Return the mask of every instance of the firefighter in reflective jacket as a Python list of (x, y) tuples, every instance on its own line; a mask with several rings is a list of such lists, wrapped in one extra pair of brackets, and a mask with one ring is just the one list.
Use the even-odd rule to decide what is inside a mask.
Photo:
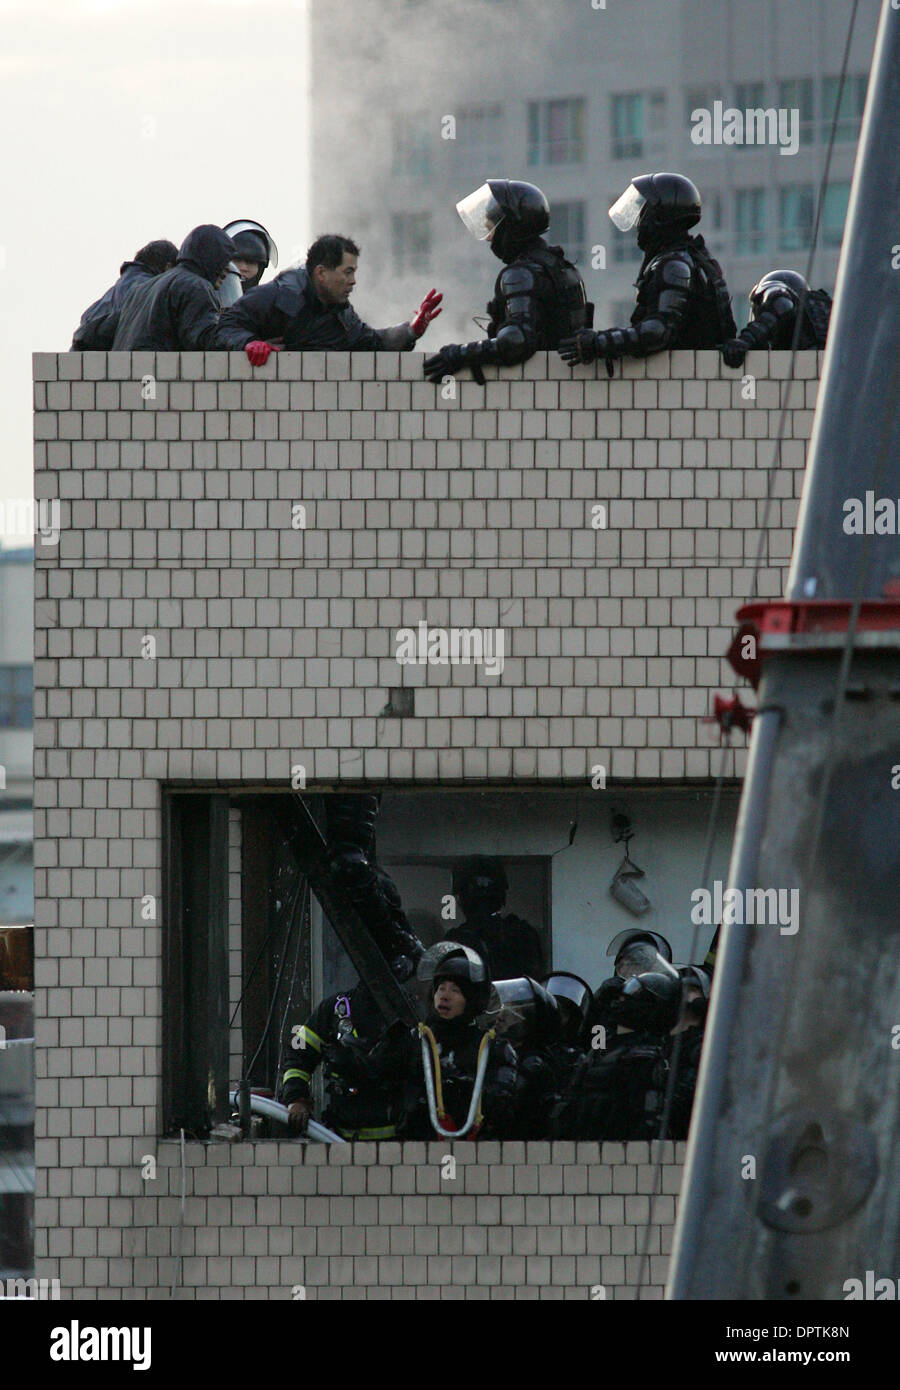
[(404, 1025), (388, 1028), (366, 986), (360, 983), (347, 993), (334, 995), (323, 1000), (304, 1024), (292, 1027), (290, 1045), (295, 1056), (283, 1076), (282, 1098), (288, 1109), (288, 1127), (294, 1133), (304, 1133), (312, 1112), (311, 1077), (321, 1064), (327, 1095), (322, 1121), (346, 1140), (375, 1140), (396, 1138), (404, 1101), (403, 1070), (409, 1052)]

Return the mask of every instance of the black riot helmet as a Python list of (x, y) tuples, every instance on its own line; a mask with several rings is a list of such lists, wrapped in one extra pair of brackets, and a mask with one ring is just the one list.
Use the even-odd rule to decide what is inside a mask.
[(681, 1003), (682, 981), (673, 969), (664, 973), (652, 971), (634, 976), (624, 982), (620, 991), (610, 1007), (609, 1017), (613, 1023), (633, 1030), (662, 1034), (668, 1034), (678, 1021)]
[(569, 1044), (577, 1042), (584, 1029), (592, 1003), (592, 992), (588, 984), (580, 977), (569, 972), (554, 972), (543, 979), (544, 987), (555, 999), (560, 1012), (564, 1040)]
[(653, 968), (653, 962), (657, 957), (661, 957), (662, 962), (670, 965), (672, 961), (672, 949), (666, 938), (660, 934), (649, 930), (633, 928), (624, 930), (616, 935), (609, 944), (606, 954), (615, 957), (614, 969), (616, 974), (625, 977)]
[(543, 192), (531, 183), (506, 180), (489, 180), (457, 204), (457, 211), (469, 231), (479, 240), (490, 240), (492, 252), (507, 264), (513, 261), (523, 248), (543, 234), (549, 226), (550, 218), (549, 202)]
[(271, 236), (261, 224), (253, 220), (239, 219), (227, 224), (225, 229), (236, 245), (235, 258), (250, 261), (257, 264), (256, 274), (248, 280), (241, 280), (239, 276), (229, 275), (220, 290), (220, 300), (224, 307), (236, 302), (244, 292), (258, 285), (267, 268), (277, 269), (278, 261), (277, 248)]
[(759, 308), (768, 291), (779, 288), (783, 289), (788, 296), (796, 302), (801, 302), (809, 292), (809, 285), (802, 275), (794, 271), (784, 269), (767, 272), (751, 290), (749, 296), (750, 303), (755, 308)]
[(499, 1013), (493, 1026), (516, 1048), (528, 1045), (534, 1046), (556, 1040), (561, 1036), (562, 1020), (556, 999), (546, 988), (529, 977), (523, 977), (493, 982), (495, 994), (494, 1007), (499, 1000)]
[(650, 250), (680, 236), (699, 221), (701, 216), (701, 201), (699, 191), (690, 179), (675, 173), (663, 172), (654, 174), (637, 176), (609, 211), (609, 216), (620, 231), (626, 231), (637, 225), (638, 229), (637, 241), (642, 250)]
[(508, 879), (502, 864), (484, 857), (474, 857), (453, 866), (452, 892), (468, 918), (495, 914), (501, 910), (505, 903), (508, 890)]
[(467, 1000), (466, 1017), (470, 1019), (485, 1011), (491, 992), (491, 984), (483, 958), (473, 949), (454, 942), (443, 941), (436, 944), (423, 953), (417, 968), (417, 977), (427, 984), (431, 998), (442, 980), (452, 980), (461, 990)]

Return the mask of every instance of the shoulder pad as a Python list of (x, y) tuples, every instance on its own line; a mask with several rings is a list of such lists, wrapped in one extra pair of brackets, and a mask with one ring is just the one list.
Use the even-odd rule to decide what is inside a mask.
[(666, 285), (679, 288), (686, 288), (690, 283), (692, 271), (692, 263), (686, 255), (678, 254), (664, 260), (660, 266), (661, 278)]
[(499, 279), (499, 287), (502, 294), (507, 297), (518, 296), (528, 294), (534, 289), (535, 279), (531, 268), (524, 264), (517, 264), (509, 267), (502, 272)]

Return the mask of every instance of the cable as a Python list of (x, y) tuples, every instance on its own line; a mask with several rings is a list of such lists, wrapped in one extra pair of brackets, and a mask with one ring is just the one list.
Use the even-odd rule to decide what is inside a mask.
[(301, 896), (306, 886), (306, 879), (301, 879), (297, 886), (288, 921), (288, 928), (269, 1009), (260, 1041), (250, 1062), (245, 1066), (242, 1080), (248, 1080), (251, 1072), (267, 1039), (279, 993), (281, 981), (285, 967), (290, 943), (290, 939), (297, 916), (297, 909)]
[[(750, 595), (751, 600), (758, 596), (758, 579), (764, 549), (768, 542), (768, 525), (775, 474), (780, 470), (782, 445), (787, 412), (795, 376), (795, 364), (803, 315), (796, 313), (791, 347), (790, 369), (776, 433), (775, 449), (772, 463), (767, 471), (767, 487)], [(842, 61), (822, 179), (820, 183), (815, 217), (807, 262), (805, 280), (810, 284), (836, 137), (837, 125), (844, 88), (859, 0), (853, 0), (853, 4)]]
[(294, 988), (303, 941), (302, 925), (306, 920), (309, 886), (305, 879), (304, 884), (303, 900), (300, 911), (301, 928), (297, 935), (297, 945), (291, 979), (288, 990), (287, 997), (279, 1028), (279, 1051), (276, 1070), (276, 1087), (281, 1076), (284, 1050), (285, 1024), (292, 1004)]
[[(637, 1294), (639, 1299), (649, 1264), (649, 1246), (654, 1198), (660, 1194), (656, 1191), (662, 1164), (662, 1145), (666, 1141), (682, 1049), (684, 1030), (680, 1028), (686, 1012), (686, 1002), (682, 991), (678, 1022), (679, 1030), (676, 1034), (669, 1070), (659, 1134), (653, 1143), (657, 1149), (653, 1159), (647, 1218), (644, 1224)], [(721, 746), (720, 766), (715, 784), (708, 822), (701, 883), (708, 892), (708, 886), (725, 774), (725, 760), (731, 744), (726, 743)], [(695, 922), (688, 963), (695, 961), (701, 923)]]

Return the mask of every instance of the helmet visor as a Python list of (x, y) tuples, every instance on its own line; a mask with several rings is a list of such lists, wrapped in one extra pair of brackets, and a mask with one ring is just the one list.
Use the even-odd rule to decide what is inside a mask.
[(479, 241), (489, 239), (502, 219), (503, 211), (487, 182), (456, 204), (456, 209), (467, 230)]
[(242, 279), (236, 265), (230, 261), (226, 269), (225, 278), (218, 291), (219, 302), (222, 308), (227, 308), (239, 301), (242, 295)]
[(634, 227), (646, 202), (646, 198), (632, 183), (610, 208), (608, 215), (618, 229), (623, 232), (627, 231)]
[(268, 269), (273, 272), (277, 269), (278, 261), (278, 255), (277, 248), (271, 236), (261, 224), (252, 220), (242, 219), (227, 224), (223, 229), (232, 239), (243, 232), (249, 232), (261, 237), (268, 249)]

